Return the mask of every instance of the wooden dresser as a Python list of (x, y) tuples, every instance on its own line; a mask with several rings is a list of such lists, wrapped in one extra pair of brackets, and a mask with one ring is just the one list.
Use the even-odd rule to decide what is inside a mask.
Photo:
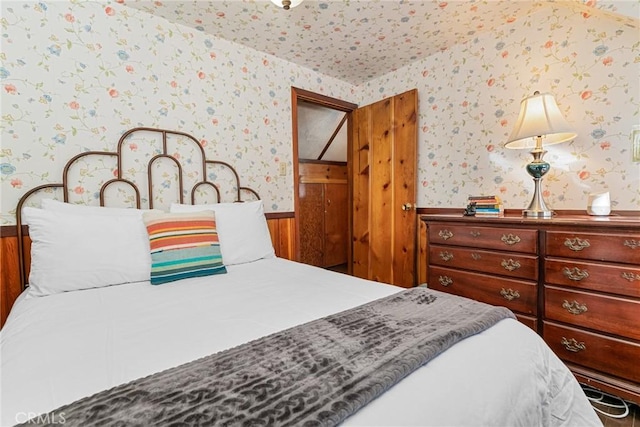
[(551, 348), (571, 369), (580, 381), (640, 404), (640, 217), (626, 216), (593, 217), (577, 215), (557, 215), (552, 219), (541, 220), (510, 216), (503, 218), (478, 218), (459, 215), (422, 215), (427, 229), (427, 283), (431, 288), (510, 308), (523, 323), (540, 333)]

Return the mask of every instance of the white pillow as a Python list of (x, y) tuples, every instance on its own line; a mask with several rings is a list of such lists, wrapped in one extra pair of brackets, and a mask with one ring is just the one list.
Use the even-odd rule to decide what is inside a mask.
[(41, 207), (46, 210), (60, 212), (84, 214), (89, 214), (112, 215), (117, 216), (121, 215), (130, 216), (136, 216), (142, 219), (142, 214), (150, 210), (142, 210), (131, 208), (117, 208), (97, 206), (81, 205), (63, 202), (53, 199), (43, 199), (41, 202)]
[(223, 203), (200, 205), (189, 205), (173, 203), (170, 208), (170, 212), (174, 213), (185, 212), (195, 212), (205, 210), (213, 210), (215, 215), (223, 262), (226, 266), (250, 262), (260, 259), (274, 257), (275, 254), (265, 216), (262, 201), (239, 203)]
[(89, 215), (85, 213), (58, 212), (49, 210), (25, 207), (23, 213), (26, 221), (29, 225), (29, 234), (32, 241), (31, 252), (31, 268), (29, 278), (29, 291), (31, 295), (41, 296), (61, 292), (149, 280), (151, 263), (148, 237), (142, 219), (142, 211), (123, 215)]

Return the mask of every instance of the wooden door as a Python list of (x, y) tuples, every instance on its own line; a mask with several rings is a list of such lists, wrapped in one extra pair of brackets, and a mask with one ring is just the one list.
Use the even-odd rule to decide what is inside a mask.
[(354, 122), (349, 164), (352, 183), (352, 273), (356, 276), (382, 282), (408, 287), (415, 286), (416, 226), (416, 217), (417, 111), (417, 89), (359, 108), (353, 112)]
[(300, 235), (300, 239), (304, 244), (300, 244), (300, 261), (304, 263), (316, 266), (323, 266), (324, 262), (324, 209), (323, 184), (319, 183), (299, 183)]
[(324, 184), (325, 212), (324, 222), (325, 228), (325, 247), (324, 266), (329, 267), (347, 263), (348, 218), (348, 195), (346, 181), (344, 184), (336, 183), (332, 183)]

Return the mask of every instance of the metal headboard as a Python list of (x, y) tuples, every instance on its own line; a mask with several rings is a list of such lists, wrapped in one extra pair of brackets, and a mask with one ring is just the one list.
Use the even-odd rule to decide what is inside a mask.
[(146, 127), (137, 127), (124, 132), (118, 142), (116, 152), (100, 151), (89, 151), (81, 153), (73, 157), (65, 164), (62, 174), (62, 183), (48, 183), (33, 188), (25, 193), (18, 202), (16, 209), (16, 215), (18, 246), (19, 270), (22, 289), (26, 288), (28, 279), (27, 275), (24, 249), (22, 211), (23, 206), (31, 196), (43, 190), (62, 189), (64, 202), (68, 202), (70, 185), (69, 177), (70, 169), (82, 159), (93, 156), (115, 157), (117, 162), (117, 172), (116, 177), (103, 182), (99, 190), (99, 196), (100, 206), (105, 206), (106, 193), (108, 188), (117, 183), (122, 184), (132, 189), (135, 195), (136, 208), (141, 208), (141, 197), (139, 188), (134, 182), (123, 177), (123, 152), (126, 141), (134, 134), (140, 132), (150, 133), (161, 136), (162, 147), (161, 152), (157, 153), (148, 160), (147, 167), (148, 205), (149, 209), (153, 209), (154, 197), (154, 186), (152, 168), (154, 164), (164, 159), (174, 164), (178, 172), (178, 203), (184, 203), (183, 196), (184, 191), (183, 168), (180, 160), (169, 153), (168, 148), (168, 136), (183, 137), (192, 141), (201, 157), (202, 166), (200, 171), (202, 179), (193, 185), (190, 192), (190, 203), (195, 204), (197, 190), (204, 186), (213, 189), (216, 195), (216, 203), (221, 202), (221, 194), (217, 184), (207, 179), (207, 165), (216, 165), (224, 167), (230, 171), (235, 180), (235, 189), (234, 202), (243, 202), (242, 196), (243, 192), (251, 194), (255, 199), (260, 199), (258, 193), (249, 187), (241, 186), (238, 172), (228, 163), (223, 161), (206, 159), (204, 148), (196, 138), (184, 132)]

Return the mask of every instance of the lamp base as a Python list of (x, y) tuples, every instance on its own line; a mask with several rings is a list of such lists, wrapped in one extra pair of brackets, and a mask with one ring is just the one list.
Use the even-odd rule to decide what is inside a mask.
[(547, 207), (542, 194), (541, 183), (544, 175), (546, 174), (550, 167), (549, 163), (545, 162), (542, 157), (546, 152), (540, 149), (534, 149), (531, 153), (535, 159), (527, 165), (527, 172), (533, 177), (534, 183), (534, 192), (533, 197), (527, 209), (523, 210), (523, 217), (528, 218), (548, 219), (553, 217), (553, 211), (547, 208)]
[(540, 218), (545, 219), (552, 218), (554, 214), (553, 211), (546, 210), (548, 211), (531, 210), (527, 209), (528, 210), (523, 210), (522, 215), (526, 218)]

